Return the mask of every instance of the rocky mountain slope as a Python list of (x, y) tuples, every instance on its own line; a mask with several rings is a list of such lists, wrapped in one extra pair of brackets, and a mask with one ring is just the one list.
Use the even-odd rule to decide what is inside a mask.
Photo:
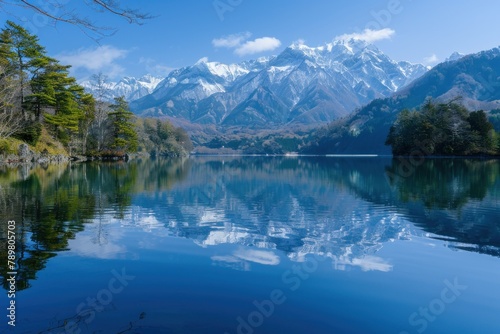
[(483, 110), (488, 111), (500, 109), (500, 47), (466, 56), (456, 56), (436, 66), (421, 77), (388, 98), (375, 100), (356, 111), (344, 119), (318, 130), (315, 137), (308, 147), (304, 148), (303, 153), (334, 154), (338, 153), (361, 154), (371, 153), (380, 154), (390, 154), (390, 148), (384, 145), (390, 127), (396, 118), (398, 113), (404, 109), (417, 108), (430, 98), (439, 103), (445, 103), (455, 99), (470, 110)]
[(131, 107), (136, 114), (151, 116), (168, 116), (185, 120), (193, 123), (260, 128), (279, 127), (290, 124), (313, 124), (329, 122), (348, 114), (356, 108), (376, 98), (387, 97), (426, 72), (426, 67), (405, 62), (397, 62), (391, 59), (374, 46), (358, 40), (338, 41), (315, 48), (300, 44), (294, 44), (287, 48), (278, 56), (230, 65), (214, 62), (202, 59), (192, 66), (179, 69), (172, 72), (160, 83), (152, 93), (132, 102)]
[[(104, 84), (107, 91), (107, 97), (111, 102), (116, 97), (124, 96), (127, 101), (132, 101), (143, 97), (153, 92), (157, 86), (163, 79), (150, 75), (146, 75), (140, 78), (126, 77), (117, 82), (108, 82)], [(96, 89), (95, 84), (90, 80), (86, 80), (80, 83), (88, 92), (95, 93)]]

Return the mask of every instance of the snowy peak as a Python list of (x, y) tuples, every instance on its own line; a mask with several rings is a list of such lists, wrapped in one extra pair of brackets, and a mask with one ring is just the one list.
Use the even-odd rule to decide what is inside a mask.
[(358, 54), (366, 50), (372, 50), (376, 52), (381, 52), (376, 47), (361, 40), (349, 39), (351, 40), (337, 40), (319, 47), (310, 47), (302, 43), (294, 43), (287, 48), (284, 52), (285, 53), (290, 49), (289, 53), (294, 54), (300, 54), (306, 57), (319, 60), (324, 58), (337, 59), (344, 58), (341, 56), (350, 56)]
[(445, 62), (455, 61), (460, 59), (466, 55), (458, 52), (454, 52), (447, 58), (446, 58)]
[[(138, 99), (152, 93), (163, 79), (148, 74), (140, 78), (126, 77), (117, 82), (108, 82), (104, 84), (108, 92), (108, 98), (111, 102), (116, 97), (124, 96), (127, 101), (130, 101)], [(88, 92), (93, 93), (95, 92), (95, 85), (91, 80), (87, 80), (80, 83), (81, 86), (85, 88)]]
[[(345, 74), (350, 81), (352, 87), (359, 86), (361, 83), (366, 86), (380, 85), (393, 92), (412, 81), (426, 72), (426, 68), (422, 65), (418, 64), (414, 65), (407, 62), (397, 62), (389, 58), (375, 46), (364, 41), (353, 39), (336, 40), (323, 46), (315, 47), (310, 47), (301, 43), (294, 43), (281, 54), (278, 58), (278, 66), (302, 62), (311, 62), (313, 66), (317, 66), (329, 71)], [(379, 82), (373, 82), (374, 75)]]
[(130, 104), (136, 113), (151, 116), (168, 116), (185, 119), (190, 122), (237, 126), (277, 126), (294, 123), (307, 124), (318, 122), (329, 122), (348, 113), (373, 99), (388, 96), (426, 72), (424, 65), (393, 61), (376, 47), (361, 40), (350, 39), (336, 41), (317, 47), (310, 47), (301, 42), (292, 44), (277, 56), (234, 64), (225, 64), (202, 58), (193, 65), (173, 71), (156, 88), (153, 93)]
[(331, 44), (326, 44), (328, 45), (326, 46), (332, 50), (336, 49), (334, 50), (341, 51), (339, 50), (353, 54), (359, 53), (367, 48), (371, 47), (375, 48), (376, 47), (371, 44), (369, 44), (365, 41), (357, 39), (351, 39), (353, 38), (349, 39), (341, 39), (333, 41)]

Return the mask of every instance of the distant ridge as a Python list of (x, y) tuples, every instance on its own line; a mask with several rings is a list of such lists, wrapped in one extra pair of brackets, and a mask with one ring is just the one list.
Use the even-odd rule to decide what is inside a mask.
[[(105, 83), (108, 95), (107, 98), (110, 102), (116, 97), (124, 96), (127, 101), (132, 101), (152, 93), (157, 86), (163, 79), (161, 78), (150, 75), (146, 75), (140, 78), (126, 77), (117, 82), (109, 82)], [(92, 80), (86, 80), (79, 83), (89, 92), (95, 93), (95, 86)]]
[(279, 127), (290, 124), (310, 124), (326, 123), (347, 115), (355, 109), (377, 98), (386, 97), (425, 73), (427, 69), (423, 65), (404, 62), (397, 62), (391, 59), (374, 46), (359, 40), (340, 40), (318, 47), (310, 47), (303, 44), (295, 43), (288, 47), (280, 55), (230, 65), (209, 61), (204, 57), (193, 65), (172, 71), (151, 93), (131, 102), (131, 109), (139, 115), (154, 116), (167, 116), (196, 124), (211, 124), (219, 126), (236, 126), (260, 128)]
[(391, 154), (389, 147), (384, 145), (389, 129), (400, 111), (406, 108), (417, 108), (430, 98), (438, 102), (447, 102), (459, 98), (458, 102), (471, 110), (477, 110), (481, 109), (487, 111), (500, 109), (500, 48), (493, 49), (469, 55), (456, 55), (454, 60), (448, 60), (436, 66), (424, 75), (388, 98), (375, 100), (341, 120), (317, 131), (316, 136), (310, 144), (304, 148), (302, 153), (333, 154)]

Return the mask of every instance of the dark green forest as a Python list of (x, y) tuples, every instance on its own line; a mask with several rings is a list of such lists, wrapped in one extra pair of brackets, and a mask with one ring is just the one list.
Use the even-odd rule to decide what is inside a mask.
[(49, 56), (37, 37), (13, 22), (8, 21), (0, 33), (0, 154), (17, 154), (19, 145), (26, 142), (34, 152), (72, 156), (90, 156), (95, 157), (118, 156), (137, 152), (156, 155), (187, 155), (192, 149), (192, 143), (184, 130), (176, 127), (166, 120), (139, 119), (130, 110), (127, 102), (121, 96), (110, 103), (106, 89), (106, 78), (101, 74), (97, 74), (92, 78), (95, 84), (97, 94), (92, 95), (86, 92), (69, 73), (71, 66), (63, 65), (56, 59)]
[(385, 143), (391, 146), (393, 155), (411, 155), (415, 154), (424, 155), (457, 156), (484, 155), (499, 155), (499, 137), (485, 112), (481, 110), (471, 112), (455, 102), (436, 104), (429, 100), (423, 106), (420, 111), (403, 110), (391, 127)]

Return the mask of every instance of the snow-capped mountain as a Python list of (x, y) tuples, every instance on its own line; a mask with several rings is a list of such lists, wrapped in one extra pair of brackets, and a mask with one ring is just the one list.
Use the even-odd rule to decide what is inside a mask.
[(445, 62), (455, 61), (460, 59), (464, 57), (466, 55), (458, 52), (453, 52), (449, 57), (445, 59)]
[(356, 108), (376, 98), (388, 96), (426, 72), (424, 65), (416, 65), (405, 62), (397, 62), (391, 59), (374, 46), (358, 40), (338, 41), (318, 47), (310, 47), (303, 44), (293, 44), (276, 57), (266, 58), (230, 65), (209, 61), (205, 58), (200, 60), (195, 65), (173, 71), (156, 88), (152, 93), (131, 103), (132, 108), (137, 114), (182, 118), (194, 123), (266, 127), (294, 123), (307, 124), (330, 121), (348, 114)]
[[(152, 93), (158, 85), (163, 79), (150, 75), (146, 75), (138, 79), (133, 77), (125, 77), (118, 82), (108, 82), (104, 83), (106, 90), (107, 99), (111, 101), (116, 97), (124, 96), (127, 101), (133, 101)], [(80, 83), (85, 89), (91, 93), (95, 93), (95, 84), (91, 80), (87, 80)]]
[(390, 147), (384, 144), (390, 127), (394, 122), (401, 111), (405, 109), (418, 109), (427, 99), (431, 98), (438, 103), (447, 103), (455, 100), (470, 110), (483, 110), (487, 112), (500, 109), (500, 46), (492, 49), (473, 54), (463, 55), (456, 53), (446, 61), (439, 64), (404, 88), (399, 90), (388, 98), (376, 100), (357, 110), (324, 133), (318, 130), (318, 136), (310, 146), (305, 148), (302, 153), (315, 154), (391, 154)]

